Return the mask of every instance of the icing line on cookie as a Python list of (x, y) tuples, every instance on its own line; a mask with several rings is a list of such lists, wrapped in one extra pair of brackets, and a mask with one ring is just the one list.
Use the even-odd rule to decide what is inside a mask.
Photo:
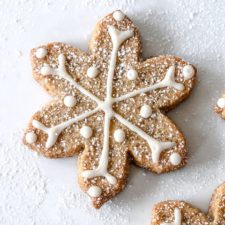
[(121, 116), (119, 114), (115, 113), (114, 115), (118, 120), (119, 121), (126, 126), (131, 130), (136, 133), (145, 140), (146, 140), (148, 144), (151, 148), (152, 152), (152, 159), (153, 163), (158, 163), (159, 159), (159, 157), (162, 151), (166, 149), (171, 148), (175, 146), (175, 143), (173, 142), (162, 142), (158, 141), (147, 134), (142, 130), (125, 119)]
[(100, 157), (99, 164), (97, 168), (93, 170), (89, 170), (82, 172), (82, 176), (86, 178), (92, 178), (98, 176), (102, 176), (106, 178), (110, 184), (116, 184), (117, 181), (115, 177), (108, 173), (107, 167), (108, 169), (109, 153), (109, 141), (110, 123), (111, 119), (114, 114), (112, 107), (112, 89), (113, 77), (116, 65), (117, 55), (120, 46), (124, 41), (133, 36), (133, 29), (125, 31), (120, 31), (115, 28), (116, 27), (110, 26), (109, 25), (108, 30), (108, 31), (112, 41), (113, 47), (111, 55), (110, 63), (109, 64), (107, 80), (106, 93), (106, 97), (105, 102), (101, 104), (104, 111), (105, 112), (104, 129), (103, 149)]
[(170, 223), (166, 223), (164, 222), (159, 224), (162, 225), (182, 225), (182, 221), (181, 210), (179, 208), (175, 208), (174, 213), (174, 222)]
[[(61, 53), (58, 57), (58, 64), (59, 62), (58, 68), (55, 69), (48, 66), (50, 65), (46, 64), (42, 67), (41, 71), (42, 75), (54, 75), (59, 77), (67, 81), (78, 90), (82, 93), (90, 98), (99, 104), (100, 100), (99, 98), (98, 98), (90, 92), (80, 85), (70, 76), (66, 70), (65, 65), (65, 56), (62, 54)], [(43, 70), (43, 69), (47, 68), (47, 71)], [(47, 72), (48, 73), (43, 73), (43, 72)]]
[(124, 95), (114, 99), (114, 102), (117, 102), (122, 101), (135, 96), (141, 94), (155, 90), (160, 88), (171, 87), (179, 91), (181, 91), (184, 89), (184, 85), (175, 81), (175, 66), (170, 66), (163, 80), (151, 86), (150, 86), (133, 91), (128, 93)]
[(71, 125), (92, 115), (96, 113), (99, 109), (98, 108), (95, 108), (95, 109), (84, 113), (78, 116), (68, 120), (62, 123), (52, 127), (47, 127), (40, 122), (36, 120), (32, 120), (32, 124), (35, 128), (39, 129), (48, 134), (48, 136), (45, 147), (48, 148), (52, 147), (55, 143), (58, 137), (64, 129)]

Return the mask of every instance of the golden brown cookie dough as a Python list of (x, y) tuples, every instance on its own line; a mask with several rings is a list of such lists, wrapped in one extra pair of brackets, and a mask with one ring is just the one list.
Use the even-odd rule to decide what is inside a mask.
[(159, 203), (155, 205), (152, 214), (152, 220), (151, 225), (225, 225), (225, 183), (221, 184), (215, 191), (213, 195), (210, 203), (209, 210), (208, 214), (205, 214), (198, 209), (191, 205), (183, 201), (171, 201), (171, 200)]
[(128, 177), (130, 158), (136, 164), (149, 170), (158, 173), (168, 172), (185, 166), (187, 162), (187, 151), (183, 134), (176, 126), (163, 112), (170, 110), (183, 100), (188, 97), (194, 85), (196, 74), (195, 68), (180, 58), (173, 56), (163, 56), (155, 57), (145, 60), (141, 59), (141, 46), (139, 30), (128, 17), (120, 11), (115, 11), (104, 18), (97, 24), (89, 46), (89, 52), (84, 52), (67, 44), (59, 43), (52, 43), (35, 48), (31, 51), (32, 69), (34, 77), (49, 94), (53, 96), (53, 100), (32, 116), (25, 133), (23, 142), (30, 148), (48, 157), (54, 158), (67, 157), (79, 154), (79, 182), (82, 189), (91, 197), (94, 207), (98, 208), (105, 202), (112, 198), (124, 188)]

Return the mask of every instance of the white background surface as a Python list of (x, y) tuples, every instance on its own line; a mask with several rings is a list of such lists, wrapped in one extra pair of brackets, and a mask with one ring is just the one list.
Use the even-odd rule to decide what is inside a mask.
[[(185, 199), (206, 211), (211, 194), (215, 187), (225, 180), (224, 166), (225, 160), (225, 123), (213, 111), (213, 106), (224, 89), (225, 73), (225, 1), (193, 1), (145, 0), (140, 1), (128, 0), (117, 0), (113, 1), (99, 0), (70, 1), (66, 0), (55, 1), (7, 0), (0, 0), (0, 151), (0, 225), (90, 225), (94, 224), (103, 225), (135, 225), (139, 224), (146, 225), (150, 223), (150, 213), (152, 205), (156, 202), (168, 199)], [(99, 210), (93, 209), (88, 197), (81, 191), (77, 182), (76, 165), (76, 158), (52, 160), (44, 158), (26, 149), (21, 143), (22, 131), (32, 114), (51, 98), (47, 95), (32, 78), (29, 56), (30, 49), (44, 43), (55, 41), (66, 42), (86, 50), (89, 38), (96, 22), (105, 15), (113, 10), (121, 8), (139, 26), (142, 37), (145, 57), (162, 54), (175, 54), (193, 63), (198, 68), (198, 83), (191, 97), (169, 114), (185, 134), (190, 154), (188, 166), (181, 170), (168, 174), (156, 175), (136, 167), (132, 167), (127, 188), (114, 199)]]

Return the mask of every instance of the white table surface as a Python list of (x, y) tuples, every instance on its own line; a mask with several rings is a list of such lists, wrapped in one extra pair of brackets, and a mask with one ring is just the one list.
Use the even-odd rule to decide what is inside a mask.
[[(109, 0), (86, 0), (82, 1), (58, 0), (41, 0), (37, 1), (29, 0), (0, 0), (0, 149), (0, 225), (7, 225), (118, 225), (146, 225), (150, 223), (152, 205), (159, 201), (169, 199), (184, 199), (206, 211), (211, 194), (215, 187), (225, 180), (224, 166), (225, 160), (225, 123), (213, 111), (213, 107), (225, 87), (225, 22), (224, 18), (225, 6), (225, 1), (221, 0), (196, 1), (162, 0)], [(21, 143), (22, 133), (31, 115), (47, 102), (50, 98), (32, 78), (29, 54), (31, 48), (47, 42), (58, 41), (69, 43), (86, 50), (90, 36), (96, 22), (105, 15), (115, 9), (121, 9), (132, 18), (139, 27), (142, 35), (144, 51), (144, 57), (162, 54), (175, 54), (193, 63), (198, 68), (198, 83), (193, 93), (189, 99), (168, 114), (175, 121), (186, 136), (189, 150), (189, 165), (183, 169), (169, 174), (157, 175), (134, 166), (132, 167), (127, 188), (110, 202), (98, 210), (92, 208), (89, 198), (81, 191), (77, 182), (76, 157), (65, 159), (54, 160), (45, 158), (27, 150)]]

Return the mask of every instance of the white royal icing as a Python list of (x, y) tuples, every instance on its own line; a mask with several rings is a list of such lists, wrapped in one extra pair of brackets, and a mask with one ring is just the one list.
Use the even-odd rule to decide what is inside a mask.
[(129, 98), (131, 98), (139, 94), (141, 94), (155, 90), (161, 88), (170, 87), (175, 89), (179, 91), (185, 90), (184, 89), (184, 85), (181, 83), (177, 83), (175, 80), (175, 66), (170, 66), (167, 71), (166, 75), (165, 75), (164, 79), (157, 83), (156, 83), (153, 85), (143, 88), (130, 92), (115, 99), (114, 102), (119, 102), (125, 100)]
[(164, 222), (159, 224), (162, 225), (182, 225), (182, 221), (181, 210), (179, 208), (175, 208), (174, 213), (174, 222), (170, 223), (166, 223)]
[(113, 17), (116, 21), (120, 21), (119, 22), (123, 20), (125, 16), (120, 10), (118, 10), (113, 13)]
[(31, 144), (35, 143), (37, 139), (37, 135), (33, 132), (30, 132), (26, 134), (25, 138), (27, 143)]
[(179, 153), (174, 152), (174, 153), (171, 154), (169, 159), (172, 165), (176, 165), (175, 166), (180, 164), (182, 159)]
[(136, 70), (132, 69), (131, 69), (127, 71), (127, 78), (130, 80), (135, 80), (137, 78), (138, 74), (138, 72)]
[(93, 132), (91, 127), (87, 126), (83, 126), (80, 130), (80, 134), (85, 138), (88, 139), (92, 136)]
[(88, 190), (87, 192), (90, 197), (99, 197), (101, 195), (102, 191), (100, 187), (96, 186), (91, 186)]
[(183, 67), (182, 71), (183, 77), (184, 75), (184, 80), (187, 80), (193, 77), (195, 73), (195, 71), (193, 67), (194, 66), (188, 65), (187, 65)]
[(44, 58), (47, 54), (47, 50), (44, 48), (38, 48), (36, 51), (35, 56), (40, 59)]
[(56, 76), (61, 79), (68, 82), (76, 89), (97, 103), (97, 107), (62, 123), (51, 127), (47, 127), (38, 121), (33, 119), (32, 123), (34, 127), (41, 130), (46, 133), (48, 136), (45, 147), (48, 148), (52, 147), (63, 130), (69, 126), (90, 116), (101, 110), (105, 112), (104, 125), (104, 129), (103, 148), (100, 157), (98, 167), (94, 169), (83, 171), (81, 175), (85, 178), (92, 178), (100, 176), (106, 178), (110, 184), (116, 185), (117, 179), (108, 172), (109, 154), (110, 122), (113, 116), (120, 122), (145, 140), (148, 144), (151, 150), (153, 163), (158, 163), (161, 152), (176, 145), (174, 142), (161, 142), (150, 136), (138, 127), (131, 123), (115, 112), (113, 111), (112, 107), (113, 103), (119, 102), (135, 96), (161, 88), (173, 88), (181, 92), (184, 88), (183, 84), (175, 82), (175, 66), (169, 67), (163, 80), (150, 86), (133, 91), (117, 98), (112, 98), (112, 86), (113, 78), (116, 66), (116, 62), (119, 48), (122, 43), (133, 36), (133, 29), (131, 29), (124, 31), (117, 30), (114, 26), (109, 26), (108, 31), (112, 41), (113, 46), (108, 68), (108, 73), (106, 85), (106, 97), (104, 101), (101, 100), (76, 82), (68, 73), (65, 66), (65, 57), (62, 53), (58, 57), (58, 68), (51, 68), (48, 64), (44, 64), (40, 71), (42, 75), (47, 76), (47, 75)]
[(217, 106), (220, 108), (224, 108), (225, 106), (225, 98), (219, 98), (217, 102)]
[(150, 106), (148, 105), (143, 105), (141, 108), (140, 112), (140, 116), (147, 119), (148, 118), (151, 116), (152, 112), (152, 110)]
[(65, 106), (70, 107), (74, 107), (76, 104), (76, 98), (73, 96), (65, 96), (63, 101)]
[(125, 119), (121, 116), (118, 114), (116, 112), (114, 116), (120, 121), (120, 122), (126, 126), (131, 130), (136, 133), (145, 140), (146, 140), (151, 149), (152, 153), (152, 159), (153, 163), (158, 163), (160, 155), (163, 150), (171, 148), (175, 146), (175, 143), (173, 142), (162, 142), (158, 141), (150, 136), (139, 128), (134, 125), (130, 122)]
[(41, 71), (40, 71), (42, 75), (47, 76), (45, 75), (50, 75), (52, 73), (53, 69), (51, 69), (51, 68), (48, 64), (44, 64), (44, 65), (41, 69)]
[(98, 69), (94, 66), (93, 66), (89, 68), (88, 68), (87, 72), (87, 76), (90, 78), (95, 78), (98, 74), (99, 73)]
[(112, 107), (112, 85), (113, 77), (116, 65), (116, 61), (119, 48), (122, 43), (129, 38), (133, 36), (133, 29), (125, 31), (120, 31), (115, 28), (116, 27), (110, 26), (109, 25), (108, 31), (112, 41), (113, 45), (110, 62), (109, 61), (108, 74), (106, 88), (106, 97), (105, 101), (99, 104), (99, 107), (105, 112), (104, 131), (103, 149), (100, 158), (98, 167), (96, 169), (84, 171), (81, 175), (85, 178), (91, 178), (99, 176), (103, 176), (107, 179), (109, 183), (115, 185), (117, 181), (115, 177), (108, 173), (107, 168), (108, 168), (109, 154), (109, 141), (110, 121), (111, 119), (114, 114)]
[(43, 124), (36, 120), (34, 120), (33, 119), (32, 124), (35, 128), (39, 129), (48, 134), (48, 138), (46, 142), (45, 146), (47, 149), (53, 146), (57, 140), (58, 136), (60, 135), (63, 130), (74, 123), (78, 123), (77, 122), (82, 120), (92, 115), (98, 111), (97, 107), (96, 109), (92, 110), (91, 110), (80, 115), (62, 123), (52, 127), (47, 127), (43, 125)]
[(114, 134), (114, 138), (116, 142), (120, 143), (124, 141), (125, 139), (125, 133), (122, 129), (119, 129), (115, 130)]

